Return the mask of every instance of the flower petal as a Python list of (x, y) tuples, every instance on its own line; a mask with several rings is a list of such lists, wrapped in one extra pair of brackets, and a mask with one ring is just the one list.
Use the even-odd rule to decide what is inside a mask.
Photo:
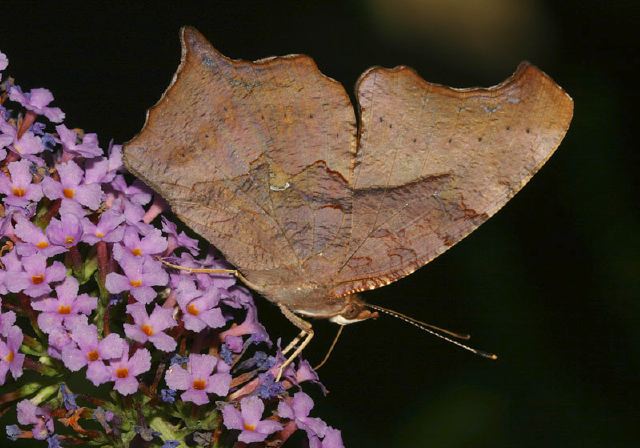
[(150, 316), (150, 321), (154, 328), (158, 331), (162, 331), (168, 328), (174, 327), (177, 323), (173, 317), (173, 309), (169, 308), (164, 308), (157, 305), (153, 311)]
[(153, 301), (157, 295), (156, 291), (152, 288), (148, 286), (144, 286), (140, 287), (131, 289), (131, 293), (135, 299), (142, 303), (147, 304)]
[(238, 437), (238, 441), (246, 443), (260, 442), (265, 440), (267, 438), (267, 434), (264, 434), (252, 431), (243, 430)]
[(70, 370), (75, 372), (79, 370), (84, 367), (87, 363), (87, 359), (85, 355), (82, 351), (78, 349), (73, 346), (68, 345), (62, 348), (62, 360), (65, 366)]
[(173, 364), (167, 371), (165, 375), (165, 380), (169, 388), (176, 390), (186, 390), (190, 388), (192, 379), (191, 375), (183, 367)]
[(256, 424), (256, 432), (267, 435), (271, 434), (277, 431), (282, 430), (282, 426), (279, 422), (272, 420), (267, 419), (260, 421)]
[(151, 367), (151, 356), (148, 350), (144, 349), (138, 349), (134, 355), (129, 359), (130, 370), (132, 374), (136, 376), (143, 373), (147, 372)]
[(86, 374), (87, 378), (96, 386), (97, 386), (106, 382), (110, 380), (111, 374), (109, 368), (105, 366), (104, 362), (99, 360), (89, 363), (89, 365)]
[(293, 395), (292, 407), (296, 418), (300, 418), (307, 417), (314, 405), (314, 403), (310, 396), (303, 392), (298, 392)]
[(144, 343), (148, 340), (147, 334), (142, 331), (138, 325), (133, 325), (125, 323), (123, 326), (124, 327), (124, 331), (127, 337), (137, 342)]
[(149, 341), (154, 344), (154, 346), (160, 350), (167, 352), (170, 352), (176, 349), (177, 343), (173, 338), (168, 335), (164, 333), (160, 332), (153, 335), (153, 336), (149, 337)]
[(238, 430), (244, 430), (244, 424), (242, 416), (240, 411), (230, 404), (226, 404), (222, 409), (223, 421), (224, 424), (227, 429)]
[(99, 207), (103, 197), (103, 193), (101, 188), (99, 184), (90, 184), (86, 185), (81, 185), (76, 188), (76, 193), (75, 198), (77, 202), (87, 207), (92, 210), (95, 210)]
[(96, 309), (97, 305), (97, 298), (86, 294), (82, 294), (75, 299), (74, 307), (74, 311), (85, 314), (89, 314)]
[(198, 405), (203, 405), (209, 403), (209, 399), (205, 391), (201, 390), (196, 390), (192, 388), (181, 394), (181, 398), (183, 401), (192, 402)]
[(114, 273), (109, 273), (106, 277), (105, 285), (107, 290), (111, 293), (118, 293), (130, 290), (131, 286), (128, 278), (120, 274)]
[(63, 283), (55, 288), (58, 299), (67, 302), (71, 302), (76, 298), (79, 287), (79, 283), (74, 277), (68, 276)]
[(212, 373), (215, 366), (217, 362), (216, 358), (210, 355), (200, 354), (189, 354), (189, 366), (191, 374), (195, 378), (208, 378)]
[(111, 333), (102, 340), (99, 344), (99, 351), (102, 358), (107, 359), (116, 359), (121, 357), (123, 352), (126, 347), (126, 342), (119, 335), (115, 333)]
[(232, 376), (227, 373), (216, 373), (209, 378), (206, 390), (208, 394), (209, 393), (214, 393), (219, 396), (223, 397), (227, 395), (229, 391), (230, 385), (232, 380)]
[(259, 398), (254, 396), (249, 396), (251, 397), (246, 397), (241, 400), (241, 411), (243, 419), (246, 424), (253, 425), (257, 425), (261, 418), (264, 410), (264, 405), (263, 401)]
[(114, 387), (120, 394), (124, 395), (128, 395), (132, 394), (136, 392), (139, 384), (137, 380), (134, 376), (130, 376), (126, 378), (120, 378), (116, 379)]

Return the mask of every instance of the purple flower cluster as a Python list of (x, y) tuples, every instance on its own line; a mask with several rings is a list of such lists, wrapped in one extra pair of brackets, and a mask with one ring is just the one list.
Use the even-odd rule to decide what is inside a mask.
[[(51, 105), (54, 95), (42, 88), (24, 91), (9, 78), (0, 77), (0, 340), (0, 385), (17, 385), (0, 403), (23, 398), (16, 406), (18, 424), (7, 426), (7, 437), (46, 440), (50, 446), (83, 445), (88, 438), (107, 447), (136, 437), (163, 442), (161, 446), (187, 446), (188, 437), (216, 438), (223, 429), (212, 401), (219, 401), (225, 429), (239, 432), (237, 440), (248, 443), (273, 439), (283, 443), (298, 427), (307, 433), (310, 447), (342, 448), (341, 433), (309, 414), (314, 402), (300, 389), (303, 382), (320, 384), (317, 375), (303, 359), (288, 367), (280, 383), (273, 378), (284, 357), (264, 351), (273, 345), (260, 321), (251, 295), (231, 277), (170, 269), (163, 261), (185, 267), (218, 269), (230, 267), (211, 249), (202, 255), (197, 240), (178, 230), (178, 226), (162, 215), (165, 203), (123, 169), (121, 146), (112, 144), (104, 151), (95, 135), (65, 126), (63, 111)], [(88, 380), (93, 386), (109, 385), (90, 397), (73, 394), (65, 383), (56, 389), (47, 378), (60, 379), (74, 372), (78, 381)], [(23, 368), (35, 371), (43, 379), (20, 384)], [(103, 431), (87, 430), (81, 426), (82, 419), (96, 420)], [(55, 434), (56, 420), (76, 433)], [(0, 52), (0, 76), (8, 63), (6, 56)], [(266, 408), (272, 414), (263, 419)]]

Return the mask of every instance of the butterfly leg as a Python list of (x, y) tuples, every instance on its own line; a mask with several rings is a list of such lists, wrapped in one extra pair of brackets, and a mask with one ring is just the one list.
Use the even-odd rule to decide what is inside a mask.
[(290, 356), (285, 361), (280, 367), (275, 381), (279, 381), (284, 371), (302, 352), (311, 341), (314, 335), (314, 332), (310, 323), (301, 318), (284, 305), (278, 305), (285, 317), (297, 327), (301, 330), (298, 336), (287, 346), (283, 352), (285, 354), (298, 344), (299, 341), (302, 341)]
[(284, 349), (282, 352), (283, 355), (285, 355), (295, 347), (302, 338), (306, 336), (306, 331), (302, 330)]
[(244, 277), (238, 270), (232, 269), (223, 269), (201, 268), (196, 268), (178, 265), (171, 263), (167, 261), (161, 257), (156, 258), (164, 265), (177, 270), (181, 270), (193, 273), (220, 274), (228, 274), (234, 276), (241, 281), (246, 285), (252, 289), (257, 290), (257, 286), (253, 284)]

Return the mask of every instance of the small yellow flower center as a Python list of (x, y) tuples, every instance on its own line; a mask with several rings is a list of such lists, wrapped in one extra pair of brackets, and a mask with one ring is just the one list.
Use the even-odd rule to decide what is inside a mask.
[(256, 427), (255, 425), (251, 425), (251, 424), (244, 423), (243, 428), (244, 426), (244, 430), (251, 431), (255, 431)]
[(116, 377), (122, 379), (127, 378), (129, 374), (129, 372), (127, 368), (125, 367), (121, 367), (116, 370)]
[(13, 195), (18, 197), (22, 197), (25, 196), (26, 192), (25, 189), (24, 189), (20, 187), (13, 187), (12, 190)]
[(62, 190), (65, 197), (66, 198), (70, 199), (74, 198), (75, 194), (75, 190), (70, 188), (66, 188)]
[(148, 324), (145, 324), (141, 326), (141, 330), (148, 336), (152, 336), (154, 333), (152, 326)]
[(50, 246), (48, 242), (43, 240), (43, 241), (38, 242), (36, 245), (39, 249), (44, 249)]
[(137, 248), (132, 249), (131, 253), (135, 256), (140, 256), (142, 255), (142, 251), (141, 249), (136, 247)]
[(103, 232), (97, 231), (96, 230), (95, 235), (96, 237), (101, 238), (105, 236), (105, 234)]
[(98, 350), (94, 350), (87, 353), (87, 360), (93, 362), (93, 361), (97, 361), (99, 358), (99, 353), (96, 351)]
[(36, 285), (44, 282), (45, 278), (44, 274), (36, 274), (38, 275), (33, 275), (31, 278), (32, 283)]
[(15, 354), (11, 349), (6, 356), (4, 358), (5, 361), (9, 363), (10, 363), (14, 360), (15, 356)]
[(198, 316), (200, 312), (195, 304), (192, 303), (187, 306), (187, 310), (189, 314), (196, 316)]
[(193, 382), (193, 388), (197, 390), (204, 390), (206, 387), (206, 381), (203, 379), (195, 379)]
[(73, 244), (75, 241), (74, 237), (70, 236), (66, 236), (65, 241), (66, 244)]
[(71, 306), (67, 305), (59, 305), (58, 309), (58, 313), (60, 314), (67, 315), (71, 313)]
[(142, 286), (142, 280), (130, 280), (130, 285), (135, 288)]

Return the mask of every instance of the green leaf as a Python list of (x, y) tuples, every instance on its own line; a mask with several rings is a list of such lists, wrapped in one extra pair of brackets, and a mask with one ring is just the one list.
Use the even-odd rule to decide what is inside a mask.
[(161, 416), (155, 416), (150, 420), (149, 425), (150, 427), (161, 434), (163, 441), (174, 440), (179, 441), (180, 443), (179, 447), (184, 447), (188, 446), (184, 443), (184, 438), (185, 436), (184, 431), (179, 430), (178, 428), (165, 421)]
[(35, 396), (31, 398), (31, 402), (36, 405), (38, 405), (46, 401), (52, 396), (58, 392), (59, 388), (59, 384), (52, 384), (41, 389)]
[(82, 285), (88, 282), (96, 272), (98, 268), (98, 263), (97, 258), (98, 257), (94, 256), (87, 259), (83, 264), (80, 270), (76, 273), (78, 281)]
[(26, 384), (19, 388), (19, 389), (8, 392), (0, 396), (0, 404), (8, 403), (14, 401), (24, 398), (33, 394), (40, 390), (43, 386), (42, 381), (35, 381)]
[(44, 354), (44, 350), (43, 349), (37, 350), (30, 347), (24, 344), (22, 344), (19, 351), (25, 354), (38, 357), (43, 355)]

